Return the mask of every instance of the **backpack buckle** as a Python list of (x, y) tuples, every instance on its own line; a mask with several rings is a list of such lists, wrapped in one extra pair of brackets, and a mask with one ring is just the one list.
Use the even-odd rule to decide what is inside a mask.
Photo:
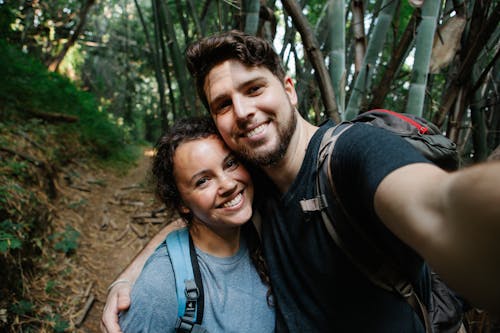
[(303, 212), (308, 213), (306, 212), (311, 212), (320, 211), (328, 207), (328, 204), (326, 198), (324, 194), (321, 194), (321, 195), (311, 199), (304, 199), (300, 201), (300, 205)]
[(186, 332), (191, 332), (195, 324), (193, 323), (192, 318), (191, 318), (184, 316), (182, 317), (178, 317), (175, 324), (176, 332), (182, 332), (182, 333)]
[(186, 298), (189, 300), (195, 300), (199, 298), (200, 293), (194, 280), (185, 280), (185, 290), (184, 290)]

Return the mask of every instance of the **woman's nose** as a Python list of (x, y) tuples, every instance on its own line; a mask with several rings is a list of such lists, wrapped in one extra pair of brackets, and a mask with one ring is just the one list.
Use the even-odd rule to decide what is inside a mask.
[(237, 187), (237, 182), (233, 177), (229, 176), (225, 176), (221, 177), (219, 185), (219, 192), (221, 196), (228, 196), (232, 194), (236, 191)]

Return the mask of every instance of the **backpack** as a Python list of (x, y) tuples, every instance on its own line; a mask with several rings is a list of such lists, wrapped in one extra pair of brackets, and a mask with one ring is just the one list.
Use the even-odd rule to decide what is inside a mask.
[(204, 302), (203, 286), (197, 257), (192, 239), (187, 228), (183, 228), (171, 232), (166, 239), (166, 243), (175, 278), (176, 290), (178, 305), (178, 317), (175, 327), (175, 332), (209, 333), (206, 329), (201, 326), (203, 315), (203, 306)]
[[(301, 207), (304, 212), (320, 212), (325, 226), (335, 243), (349, 259), (372, 283), (381, 288), (399, 295), (412, 307), (424, 325), (426, 333), (435, 332), (455, 333), (462, 329), (463, 311), (463, 305), (460, 299), (441, 281), (436, 273), (431, 273), (431, 291), (430, 309), (427, 309), (416, 293), (410, 281), (404, 275), (396, 262), (381, 250), (372, 237), (361, 228), (355, 219), (350, 216), (336, 194), (335, 186), (329, 161), (335, 143), (339, 136), (351, 127), (353, 123), (362, 122), (391, 131), (404, 138), (427, 158), (445, 170), (453, 170), (458, 168), (458, 156), (455, 143), (444, 136), (435, 125), (422, 118), (407, 114), (402, 114), (387, 110), (378, 109), (363, 113), (350, 122), (344, 122), (327, 130), (320, 145), (317, 168), (316, 193), (315, 198), (300, 200)], [(334, 210), (327, 202), (334, 202), (338, 209)]]

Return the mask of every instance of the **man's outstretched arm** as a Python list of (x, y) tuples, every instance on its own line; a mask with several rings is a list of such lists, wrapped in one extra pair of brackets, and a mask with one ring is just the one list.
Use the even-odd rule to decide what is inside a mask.
[(108, 293), (101, 320), (101, 331), (105, 333), (122, 333), (118, 323), (118, 313), (129, 308), (130, 304), (130, 296), (131, 288), (139, 276), (146, 261), (168, 234), (172, 231), (185, 226), (183, 220), (179, 219), (170, 223), (157, 233), (122, 272), (109, 287)]
[(466, 168), (449, 174), (430, 164), (411, 164), (398, 169), (386, 176), (379, 185), (375, 194), (375, 210), (383, 222), (391, 231), (422, 256), (443, 278), (450, 286), (475, 305), (500, 314), (500, 263), (498, 259), (500, 255), (500, 162), (490, 162)]

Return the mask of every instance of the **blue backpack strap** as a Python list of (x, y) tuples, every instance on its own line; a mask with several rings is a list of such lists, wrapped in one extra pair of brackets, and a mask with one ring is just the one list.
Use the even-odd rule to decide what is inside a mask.
[(193, 243), (187, 228), (183, 228), (172, 232), (166, 237), (166, 243), (174, 273), (176, 286), (178, 305), (178, 319), (176, 325), (176, 332), (189, 332), (200, 333), (207, 332), (204, 328), (200, 326), (203, 315), (203, 288), (196, 254)]

